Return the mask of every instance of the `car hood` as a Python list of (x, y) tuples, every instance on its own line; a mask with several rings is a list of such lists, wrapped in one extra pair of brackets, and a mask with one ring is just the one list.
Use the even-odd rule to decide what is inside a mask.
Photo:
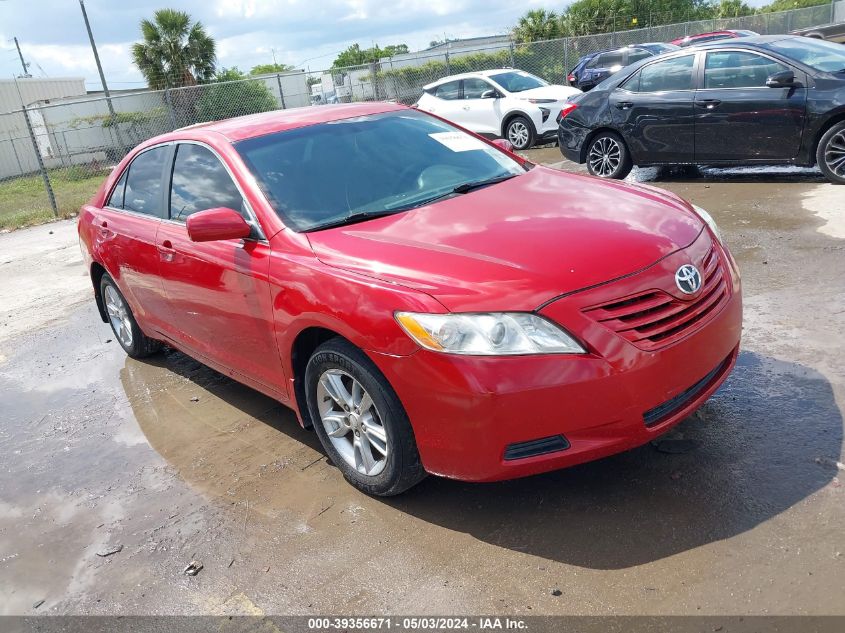
[(554, 297), (639, 271), (669, 254), (692, 243), (703, 228), (702, 221), (681, 198), (655, 188), (629, 185), (537, 167), (521, 176), (476, 191), (402, 213), (307, 234), (316, 256), (325, 264), (427, 292), (451, 311), (533, 310)]
[(526, 99), (530, 98), (545, 99), (554, 99), (560, 101), (566, 101), (570, 97), (577, 94), (581, 94), (581, 91), (574, 87), (558, 85), (549, 85), (515, 93), (511, 93), (515, 98)]

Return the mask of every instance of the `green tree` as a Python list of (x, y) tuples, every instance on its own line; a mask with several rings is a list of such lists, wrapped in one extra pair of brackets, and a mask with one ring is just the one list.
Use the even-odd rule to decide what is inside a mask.
[(821, 5), (826, 4), (830, 4), (829, 0), (774, 0), (771, 3), (761, 8), (760, 11), (765, 13), (783, 11)]
[(202, 92), (196, 104), (197, 121), (201, 122), (218, 120), (277, 109), (278, 105), (275, 98), (263, 80), (248, 80), (247, 76), (238, 69), (234, 67), (229, 69), (223, 68), (214, 76), (215, 82), (201, 88)]
[(720, 18), (730, 18), (741, 17), (755, 14), (757, 12), (742, 0), (721, 0), (715, 7), (715, 17)]
[(405, 44), (401, 44), (389, 45), (382, 49), (377, 45), (367, 49), (361, 49), (359, 44), (355, 43), (339, 54), (335, 59), (332, 65), (333, 68), (340, 68), (361, 65), (377, 61), (381, 58), (388, 57), (409, 52), (409, 47)]
[(134, 62), (146, 80), (150, 88), (157, 89), (195, 85), (210, 80), (214, 75), (216, 64), (216, 49), (214, 40), (208, 35), (200, 22), (191, 23), (191, 18), (187, 13), (171, 9), (162, 9), (155, 12), (153, 21), (144, 19), (140, 24), (143, 41), (133, 44), (132, 53)]
[(513, 36), (516, 41), (521, 42), (529, 42), (553, 39), (561, 36), (561, 23), (560, 18), (557, 13), (543, 9), (533, 9), (526, 12), (519, 20), (513, 30)]
[(293, 70), (294, 67), (286, 64), (272, 63), (260, 64), (252, 67), (249, 74), (252, 75), (257, 75), (277, 73), (281, 73)]

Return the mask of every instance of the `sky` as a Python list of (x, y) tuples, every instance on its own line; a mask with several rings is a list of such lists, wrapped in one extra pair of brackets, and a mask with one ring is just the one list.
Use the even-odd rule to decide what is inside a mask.
[[(131, 60), (130, 45), (140, 39), (139, 21), (167, 6), (188, 12), (196, 20), (200, 20), (217, 42), (218, 65), (247, 71), (254, 65), (273, 62), (273, 49), (278, 62), (315, 70), (329, 67), (337, 53), (356, 41), (363, 47), (405, 42), (413, 50), (426, 48), (431, 40), (506, 33), (527, 9), (542, 6), (559, 9), (566, 4), (537, 0), (170, 0), (169, 4), (144, 0), (86, 0), (85, 4), (110, 89), (144, 88), (145, 83)], [(0, 0), (0, 78), (10, 78), (22, 72), (12, 38), (17, 37), (32, 76), (84, 76), (89, 90), (100, 90), (100, 82), (77, 0)]]

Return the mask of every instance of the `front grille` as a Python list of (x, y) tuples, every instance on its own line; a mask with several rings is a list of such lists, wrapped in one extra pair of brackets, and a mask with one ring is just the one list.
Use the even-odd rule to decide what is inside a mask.
[(638, 347), (649, 351), (671, 344), (697, 329), (717, 313), (727, 300), (728, 292), (723, 263), (712, 245), (702, 264), (703, 285), (697, 295), (688, 299), (679, 299), (662, 290), (652, 290), (585, 309), (587, 315), (619, 334)]
[(510, 444), (505, 448), (504, 459), (508, 461), (530, 457), (564, 450), (569, 448), (569, 442), (561, 435), (557, 435), (549, 437), (523, 442)]
[(731, 359), (727, 358), (703, 378), (687, 389), (676, 396), (649, 410), (642, 415), (646, 426), (652, 426), (683, 408), (706, 388), (711, 382), (725, 367)]

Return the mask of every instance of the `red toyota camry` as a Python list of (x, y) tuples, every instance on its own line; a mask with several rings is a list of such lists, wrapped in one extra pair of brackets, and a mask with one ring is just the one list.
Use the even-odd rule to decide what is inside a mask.
[(725, 379), (735, 363), (741, 331), (740, 279), (737, 268), (708, 213), (665, 191), (569, 174), (539, 166), (433, 116), (401, 106), (375, 103), (316, 107), (274, 112), (187, 128), (144, 142), (122, 161), (79, 217), (79, 232), (99, 311), (129, 356), (151, 355), (164, 343), (294, 408), (302, 425), (314, 428), (329, 456), (351, 483), (369, 494), (392, 495), (407, 489), (429, 473), (465, 480), (486, 481), (524, 476), (588, 461), (638, 446), (661, 434), (699, 407)]

